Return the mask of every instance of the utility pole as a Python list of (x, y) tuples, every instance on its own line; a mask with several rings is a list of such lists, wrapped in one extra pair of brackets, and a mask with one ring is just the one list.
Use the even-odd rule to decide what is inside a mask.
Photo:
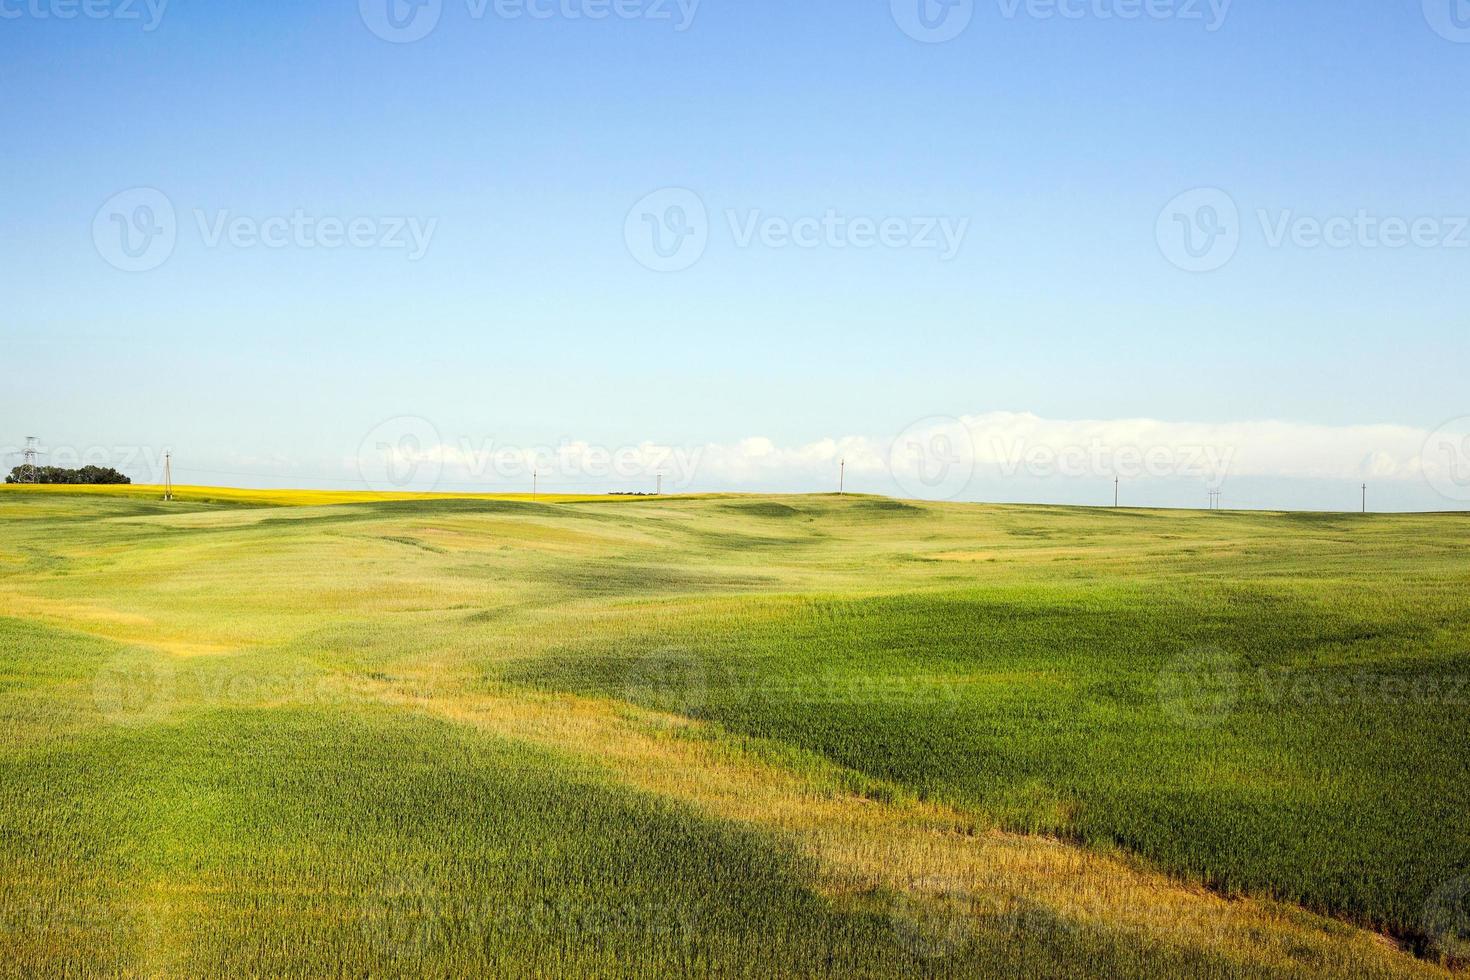
[(1365, 482), (1362, 486), (1362, 513), (1367, 514), (1366, 498), (1367, 486)]
[(164, 459), (164, 478), (165, 486), (164, 501), (172, 501), (171, 454), (171, 452), (166, 451)]
[(656, 495), (661, 495), (662, 491), (662, 474), (658, 473), (656, 476)]
[(839, 495), (843, 495), (845, 492), (845, 458), (840, 460), (839, 481)]
[(1115, 475), (1115, 491), (1114, 508), (1118, 508), (1119, 504), (1119, 489), (1120, 479)]
[(26, 436), (26, 445), (23, 451), (23, 461), (19, 479), (21, 484), (37, 484), (39, 480), (36, 462), (38, 453), (36, 436)]
[(532, 498), (533, 502), (536, 500), (538, 487), (538, 478), (539, 474), (537, 470), (533, 468), (533, 481)]

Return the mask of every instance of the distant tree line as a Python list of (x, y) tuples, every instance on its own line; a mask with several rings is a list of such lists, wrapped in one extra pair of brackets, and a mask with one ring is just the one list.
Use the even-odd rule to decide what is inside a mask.
[[(41, 484), (86, 485), (119, 484), (131, 484), (131, 479), (112, 468), (88, 465), (76, 470), (49, 466), (39, 466), (35, 468), (35, 482)], [(17, 466), (5, 477), (5, 483), (12, 484), (31, 482), (25, 466)]]

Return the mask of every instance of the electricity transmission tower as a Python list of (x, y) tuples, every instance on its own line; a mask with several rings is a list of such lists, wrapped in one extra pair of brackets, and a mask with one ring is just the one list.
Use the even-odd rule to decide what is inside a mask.
[(37, 457), (39, 452), (37, 447), (38, 439), (34, 436), (26, 436), (26, 443), (23, 453), (23, 460), (18, 479), (19, 484), (37, 484), (39, 480), (37, 464)]
[(172, 502), (171, 453), (172, 452), (165, 452), (164, 463), (164, 481), (165, 487), (163, 500)]

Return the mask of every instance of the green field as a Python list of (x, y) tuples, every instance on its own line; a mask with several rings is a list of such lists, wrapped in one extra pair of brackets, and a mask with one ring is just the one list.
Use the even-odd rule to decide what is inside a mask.
[(0, 490), (0, 975), (15, 976), (1436, 976), (1470, 962), (1470, 515), (1356, 516), (914, 504), (867, 497), (401, 498), (187, 489), (171, 504), (138, 487), (80, 493)]

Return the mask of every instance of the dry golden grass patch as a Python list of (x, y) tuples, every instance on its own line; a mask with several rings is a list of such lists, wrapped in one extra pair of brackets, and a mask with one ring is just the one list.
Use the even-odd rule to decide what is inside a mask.
[(1180, 883), (1124, 860), (1091, 852), (1050, 838), (1012, 834), (977, 825), (973, 817), (941, 805), (910, 800), (878, 801), (840, 788), (835, 770), (799, 771), (771, 760), (698, 722), (586, 698), (507, 692), (480, 696), (415, 702), (433, 714), (574, 756), (609, 769), (621, 782), (781, 836), (820, 864), (823, 890), (833, 897), (893, 892), (910, 901), (954, 904), (957, 895), (969, 909), (975, 930), (1011, 928), (1018, 918), (1042, 916), (1060, 927), (1126, 933), (1145, 943), (1222, 954), (1246, 968), (1292, 975), (1415, 977), (1449, 976), (1443, 969), (1413, 958), (1383, 937), (1285, 905), (1251, 899), (1232, 900)]

